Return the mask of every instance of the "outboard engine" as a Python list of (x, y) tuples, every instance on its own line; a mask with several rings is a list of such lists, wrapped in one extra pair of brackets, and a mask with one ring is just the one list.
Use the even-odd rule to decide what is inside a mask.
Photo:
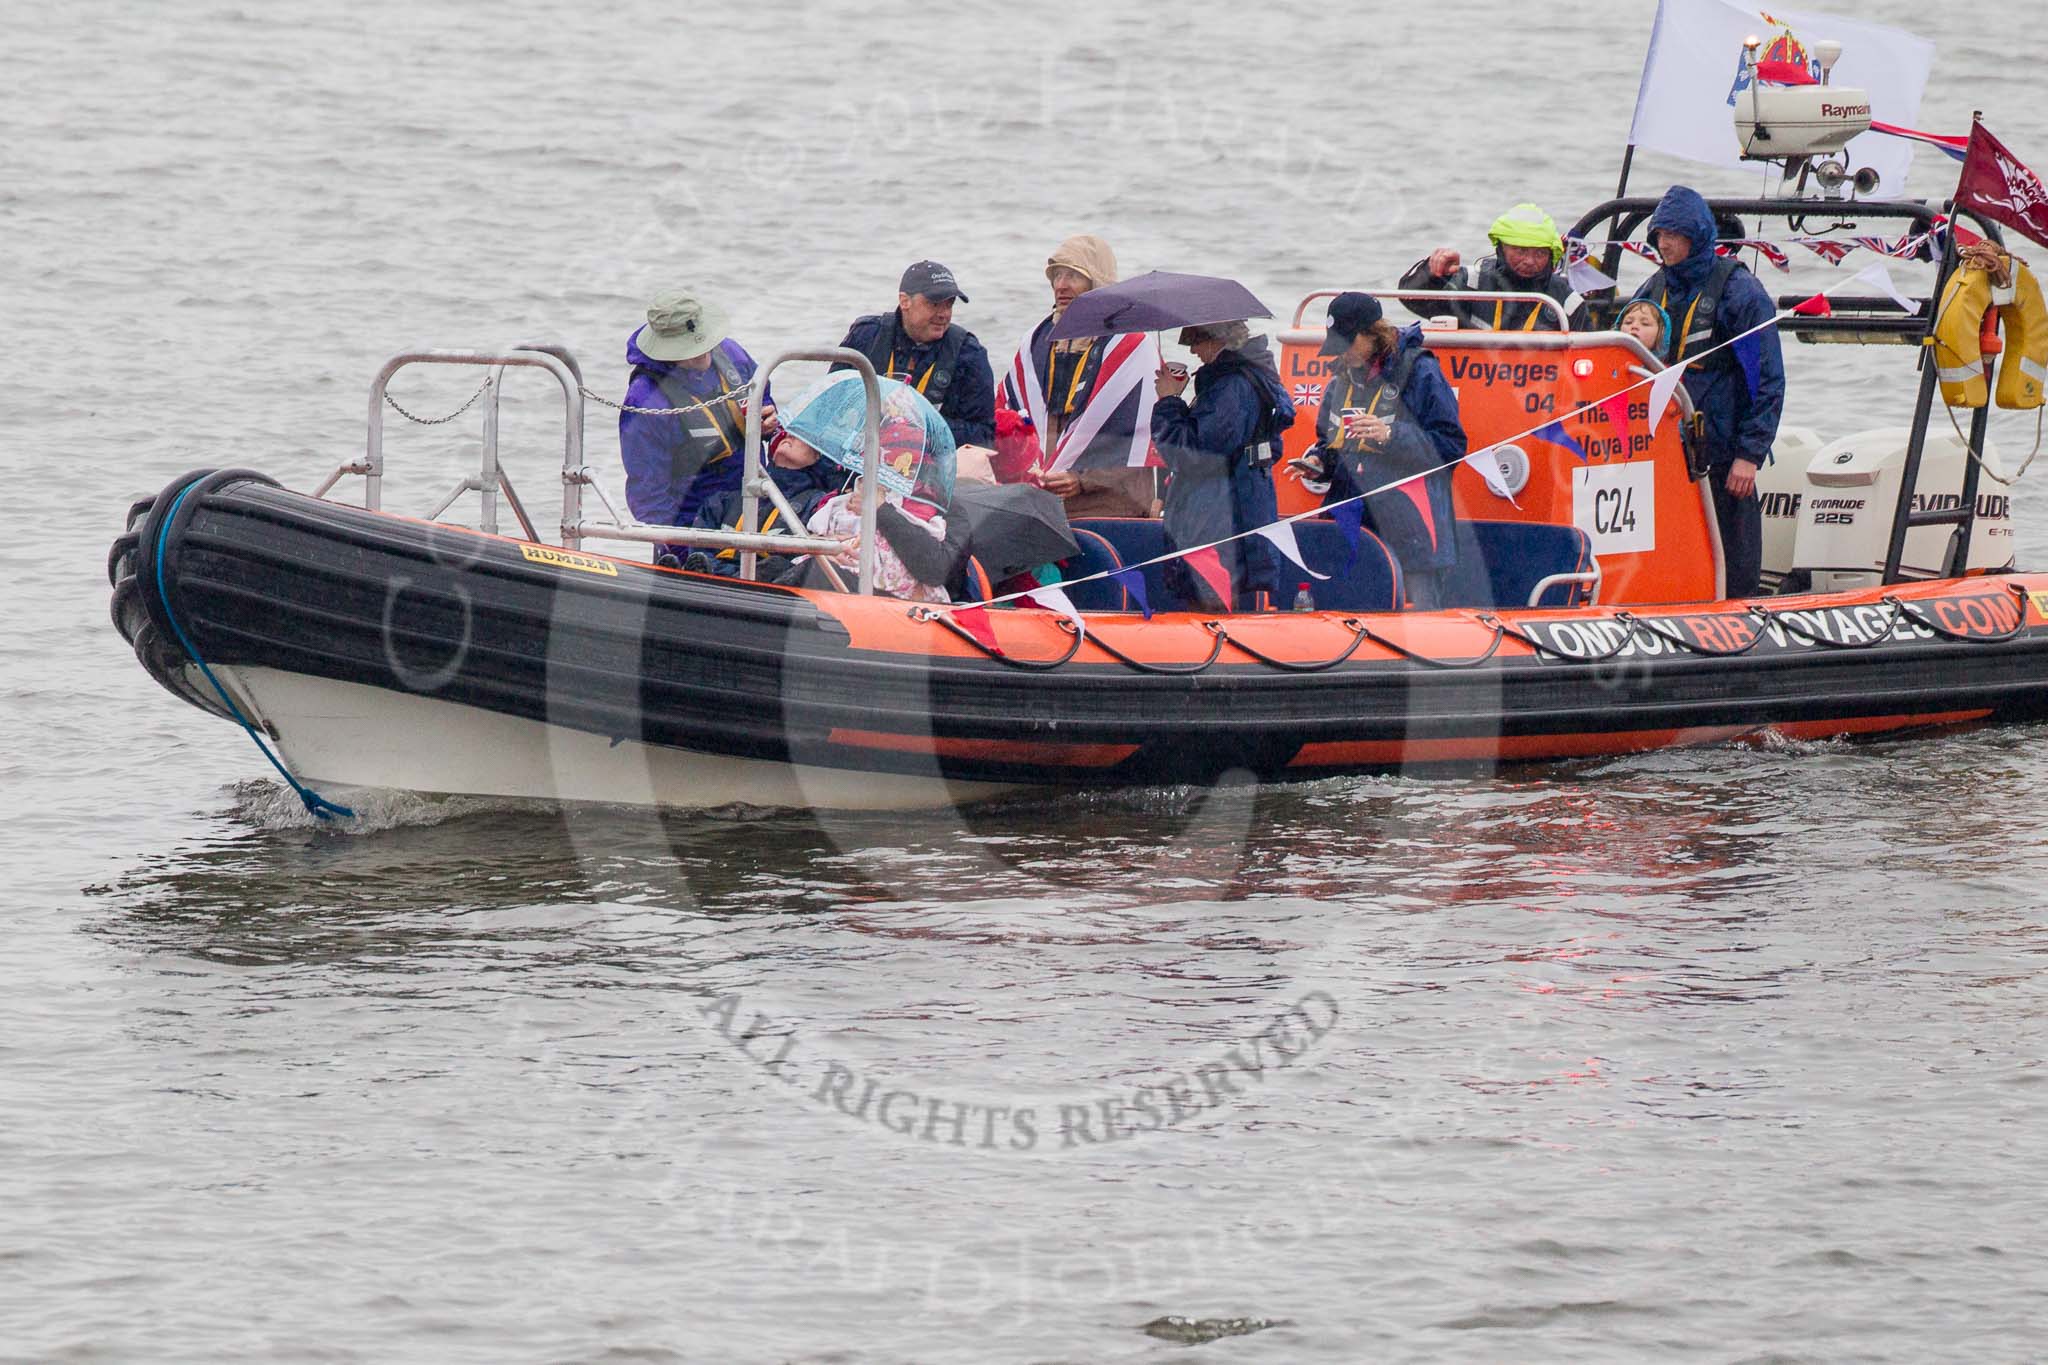
[[(1807, 428), (1781, 428), (1772, 463), (1758, 473), (1758, 487), (1764, 518), (1764, 581), (1780, 592), (1837, 591), (1879, 585), (1911, 431), (1891, 426), (1856, 433), (1826, 444)], [(1970, 572), (2011, 569), (2015, 555), (2009, 491), (1987, 478), (1980, 481), (1968, 566)], [(1913, 510), (1943, 510), (1957, 505), (1968, 455), (1966, 445), (1954, 433), (1927, 434)], [(1901, 569), (1908, 576), (1939, 577), (1955, 527), (1934, 524), (1908, 532)], [(2007, 472), (1996, 451), (1986, 446), (1985, 468), (2002, 476)]]

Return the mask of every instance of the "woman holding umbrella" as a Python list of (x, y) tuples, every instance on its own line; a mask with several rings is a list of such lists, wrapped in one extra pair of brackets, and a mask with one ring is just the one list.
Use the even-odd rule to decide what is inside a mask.
[[(1151, 435), (1169, 472), (1164, 502), (1164, 529), (1169, 550), (1203, 546), (1268, 525), (1279, 517), (1271, 469), (1283, 435), (1294, 420), (1294, 406), (1261, 337), (1254, 339), (1242, 320), (1184, 326), (1178, 339), (1203, 362), (1193, 377), (1195, 399), (1191, 405), (1181, 396), (1189, 381), (1185, 367), (1162, 365), (1156, 376)], [(1163, 568), (1168, 583), (1181, 598), (1210, 611), (1259, 610), (1258, 595), (1278, 590), (1280, 565), (1263, 539), (1230, 540), (1213, 550), (1169, 561)]]

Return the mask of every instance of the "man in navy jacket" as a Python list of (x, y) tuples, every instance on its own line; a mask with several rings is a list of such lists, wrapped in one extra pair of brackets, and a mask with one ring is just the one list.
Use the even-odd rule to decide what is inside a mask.
[(1683, 380), (1697, 414), (1701, 450), (1717, 514), (1726, 565), (1726, 596), (1749, 597), (1758, 592), (1762, 549), (1761, 506), (1755, 487), (1757, 470), (1770, 460), (1783, 405), (1785, 378), (1778, 328), (1769, 326), (1731, 345), (1723, 346), (1773, 317), (1776, 310), (1766, 289), (1737, 261), (1716, 256), (1717, 225), (1704, 197), (1688, 187), (1674, 186), (1663, 196), (1649, 223), (1648, 238), (1664, 264), (1633, 296), (1662, 306), (1673, 323), (1672, 365), (1717, 346), (1723, 348), (1687, 367)]

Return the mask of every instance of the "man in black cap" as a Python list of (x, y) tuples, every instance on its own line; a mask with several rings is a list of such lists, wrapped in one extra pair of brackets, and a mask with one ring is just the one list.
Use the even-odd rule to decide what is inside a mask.
[(968, 302), (949, 268), (926, 259), (910, 266), (901, 277), (897, 309), (893, 313), (861, 316), (850, 327), (841, 345), (867, 355), (879, 375), (895, 377), (917, 389), (945, 417), (957, 443), (993, 447), (995, 398), (993, 373), (984, 346), (973, 334), (952, 322), (954, 300)]
[(1322, 355), (1334, 358), (1317, 421), (1318, 444), (1304, 457), (1307, 466), (1330, 480), (1325, 505), (1350, 501), (1368, 490), (1403, 479), (1399, 486), (1365, 499), (1364, 522), (1387, 544), (1401, 565), (1409, 603), (1419, 610), (1444, 606), (1445, 575), (1457, 562), (1457, 541), (1450, 475), (1468, 450), (1455, 398), (1435, 358), (1424, 345), (1420, 325), (1398, 328), (1384, 319), (1380, 301), (1363, 293), (1343, 293), (1332, 299)]

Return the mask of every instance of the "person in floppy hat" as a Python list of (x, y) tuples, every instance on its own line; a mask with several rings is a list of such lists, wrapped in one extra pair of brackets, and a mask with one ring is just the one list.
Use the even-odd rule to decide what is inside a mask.
[[(663, 411), (621, 411), (619, 432), (629, 508), (636, 519), (646, 524), (688, 526), (695, 521), (700, 507), (738, 488), (742, 476), (745, 423), (744, 389), (756, 371), (756, 361), (729, 335), (725, 313), (686, 288), (661, 292), (647, 307), (646, 323), (629, 338), (626, 357), (632, 368), (624, 406)], [(763, 402), (763, 433), (773, 433), (776, 422), (772, 402)], [(674, 551), (674, 547), (657, 547), (657, 554)]]
[[(1573, 330), (1584, 330), (1591, 324), (1563, 269), (1565, 246), (1552, 218), (1535, 204), (1524, 202), (1497, 217), (1488, 230), (1495, 254), (1480, 262), (1474, 275), (1468, 275), (1455, 248), (1439, 247), (1409, 269), (1398, 284), (1402, 290), (1545, 293), (1558, 301), (1570, 317)], [(1513, 331), (1557, 330), (1556, 314), (1538, 304), (1506, 301), (1434, 301), (1423, 297), (1402, 300), (1409, 311), (1423, 317), (1456, 316), (1461, 327)]]
[(1401, 329), (1385, 319), (1380, 301), (1363, 293), (1343, 293), (1331, 300), (1322, 355), (1334, 358), (1317, 419), (1317, 440), (1302, 462), (1330, 480), (1324, 504), (1343, 502), (1391, 481), (1430, 471), (1426, 477), (1364, 499), (1364, 523), (1389, 546), (1401, 566), (1410, 604), (1419, 610), (1445, 606), (1446, 573), (1457, 563), (1457, 539), (1451, 491), (1451, 474), (1468, 449), (1455, 398), (1436, 359), (1424, 346), (1419, 323)]
[(867, 356), (879, 375), (896, 377), (916, 389), (943, 415), (957, 443), (991, 447), (995, 438), (994, 379), (985, 347), (972, 333), (952, 321), (954, 302), (969, 302), (950, 269), (939, 263), (924, 259), (909, 266), (901, 277), (895, 312), (862, 316), (854, 321), (840, 344)]

